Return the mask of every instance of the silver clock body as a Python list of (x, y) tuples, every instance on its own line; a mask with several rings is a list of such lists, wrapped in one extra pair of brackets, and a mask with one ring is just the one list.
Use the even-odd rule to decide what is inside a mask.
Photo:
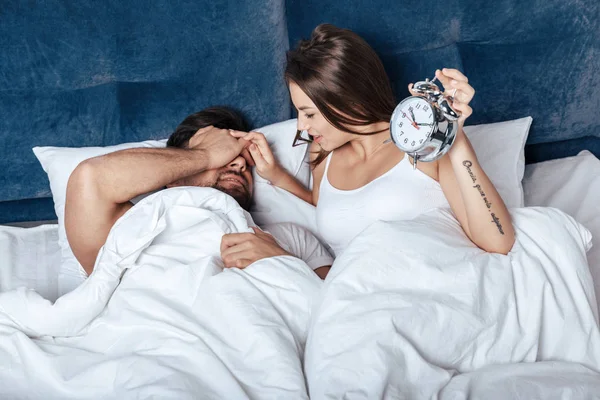
[(437, 160), (446, 154), (454, 142), (458, 129), (458, 124), (457, 120), (459, 116), (452, 108), (450, 104), (452, 98), (445, 96), (433, 82), (427, 81), (415, 83), (413, 90), (422, 96), (410, 96), (399, 103), (396, 107), (390, 120), (390, 130), (391, 138), (395, 145), (413, 158), (415, 168), (418, 161), (429, 162)]

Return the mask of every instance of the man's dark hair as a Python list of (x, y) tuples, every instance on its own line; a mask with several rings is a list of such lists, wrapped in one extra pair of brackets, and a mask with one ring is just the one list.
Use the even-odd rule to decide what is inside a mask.
[[(249, 130), (248, 125), (241, 113), (231, 108), (223, 106), (213, 106), (190, 115), (184, 119), (170, 136), (167, 142), (167, 147), (187, 148), (190, 140), (198, 130), (211, 125), (220, 129), (230, 129), (247, 132)], [(218, 180), (210, 187), (231, 195), (244, 210), (249, 211), (252, 204), (252, 198), (248, 190), (243, 191), (237, 190), (228, 190), (219, 185)], [(224, 174), (236, 173), (241, 176), (240, 173), (232, 171), (225, 171)]]
[(248, 125), (241, 113), (231, 108), (223, 106), (215, 106), (203, 110), (190, 115), (184, 119), (170, 136), (167, 142), (168, 147), (186, 148), (192, 136), (200, 129), (211, 125), (221, 129), (230, 129), (248, 132)]

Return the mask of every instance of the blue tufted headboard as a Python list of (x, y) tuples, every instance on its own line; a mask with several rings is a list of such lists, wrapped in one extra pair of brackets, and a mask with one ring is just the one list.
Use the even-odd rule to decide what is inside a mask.
[(138, 0), (78, 1), (55, 0), (33, 1), (4, 0), (0, 8), (0, 222), (55, 219), (47, 178), (30, 149), (34, 146), (75, 146), (106, 145), (167, 136), (186, 115), (209, 105), (229, 105), (242, 110), (255, 128), (293, 116), (282, 74), (286, 51), (321, 22), (330, 22), (357, 31), (380, 53), (399, 99), (407, 95), (406, 84), (429, 76), (440, 66), (456, 67), (466, 72), (477, 91), (469, 124), (506, 120), (531, 115), (534, 119), (526, 154), (529, 162), (571, 155), (586, 147), (600, 157), (600, 7), (597, 0), (554, 0), (481, 2), (476, 0), (423, 1), (355, 0), (347, 1), (285, 0), (159, 0), (147, 3)]
[(322, 22), (328, 22), (351, 29), (363, 36), (378, 52), (386, 67), (398, 99), (408, 96), (407, 84), (433, 76), (435, 69), (444, 66), (457, 68), (464, 72), (477, 92), (472, 104), (474, 111), (467, 124), (504, 121), (532, 115), (533, 122), (528, 141), (527, 153), (528, 163), (572, 155), (586, 147), (600, 157), (600, 2), (596, 0), (501, 0), (492, 2), (477, 0), (424, 1), (418, 0), (353, 0), (349, 2), (324, 2), (320, 0), (288, 0), (286, 9), (291, 47), (301, 38), (308, 38), (313, 27)]

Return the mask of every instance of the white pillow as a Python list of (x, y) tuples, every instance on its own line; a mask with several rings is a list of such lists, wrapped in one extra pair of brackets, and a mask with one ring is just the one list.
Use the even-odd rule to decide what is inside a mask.
[[(70, 270), (78, 270), (72, 267), (72, 263), (77, 263), (68, 243), (64, 226), (64, 213), (67, 185), (70, 176), (79, 163), (87, 159), (120, 150), (138, 147), (165, 147), (167, 139), (122, 144), (104, 147), (87, 147), (77, 148), (55, 147), (34, 147), (33, 151), (48, 176), (58, 222), (58, 240), (61, 251), (63, 264), (67, 262), (71, 264)], [(289, 120), (256, 129), (264, 134), (271, 147), (275, 157), (279, 160), (283, 167), (292, 173), (298, 180), (307, 186), (310, 173), (307, 163), (302, 169), (304, 157), (307, 151), (307, 146), (291, 147), (296, 131), (296, 120)], [(286, 202), (274, 204), (281, 197), (276, 194), (270, 196), (272, 192), (280, 190), (271, 186), (264, 180), (255, 174), (255, 206), (262, 215), (273, 210), (274, 216), (270, 218), (258, 218), (265, 223), (274, 222), (297, 222), (292, 218), (279, 218), (275, 212), (285, 208)], [(286, 214), (295, 216), (299, 219), (306, 220), (306, 206), (299, 206), (305, 212), (293, 212)], [(300, 223), (303, 227), (312, 228), (313, 224)], [(145, 196), (141, 196), (133, 200), (134, 204)], [(74, 277), (74, 282), (80, 282), (79, 277)], [(291, 209), (298, 208), (292, 204)], [(287, 191), (282, 198), (286, 198)], [(260, 203), (264, 200), (265, 204)]]
[[(309, 165), (304, 160), (306, 154), (309, 146), (303, 145), (292, 147), (293, 142), (297, 131), (297, 119), (292, 119), (277, 123), (253, 130), (263, 133), (274, 155), (281, 165), (294, 176), (304, 185), (308, 186), (310, 175)], [(254, 178), (256, 182), (267, 182), (255, 173)]]
[(600, 309), (600, 176), (600, 160), (588, 151), (582, 151), (579, 155), (527, 165), (523, 182), (526, 206), (544, 206), (557, 208), (570, 215), (587, 228), (592, 233), (592, 247), (587, 256), (596, 291), (598, 305)]
[[(482, 167), (509, 208), (524, 206), (523, 188), (521, 182), (523, 178), (525, 167), (525, 159), (524, 148), (532, 121), (532, 117), (525, 117), (519, 119), (495, 123), (467, 126), (463, 129), (473, 146)], [(308, 146), (304, 145), (293, 148), (291, 144), (296, 131), (297, 119), (293, 119), (265, 127), (257, 130), (264, 133), (280, 163), (289, 171), (294, 171), (295, 176), (308, 188), (310, 180), (310, 172), (309, 165), (305, 158)], [(270, 209), (275, 210), (278, 206), (269, 204)], [(258, 182), (266, 182), (259, 177), (256, 177)]]
[[(273, 224), (287, 222), (294, 223), (307, 229), (321, 239), (318, 235), (316, 224), (315, 207), (311, 204), (305, 202), (285, 190), (272, 185), (267, 181), (258, 176), (254, 170), (254, 201), (251, 211), (254, 221), (259, 225)], [(306, 187), (310, 186), (311, 174), (308, 159), (308, 145), (303, 145), (291, 147), (297, 130), (297, 119), (291, 119), (254, 130), (264, 134), (276, 158), (283, 167), (294, 175), (296, 179)]]
[(525, 161), (524, 148), (532, 121), (531, 116), (520, 119), (496, 123), (468, 126), (464, 126), (464, 131), (472, 144), (480, 164), (498, 191), (508, 208), (524, 207), (524, 197), (522, 183), (525, 167)]
[[(518, 207), (523, 205), (523, 193), (521, 182), (524, 171), (524, 146), (532, 119), (528, 117), (517, 120), (465, 127), (465, 131), (472, 143), (482, 166), (500, 193), (508, 207)], [(164, 147), (166, 140), (122, 144), (118, 146), (74, 148), (44, 147), (35, 147), (33, 151), (48, 175), (59, 226), (59, 242), (64, 260), (75, 260), (67, 241), (64, 226), (64, 207), (68, 180), (71, 173), (80, 162), (86, 159), (119, 150), (136, 147)], [(292, 222), (304, 227), (316, 234), (315, 208), (283, 190), (271, 185), (255, 173), (254, 205), (251, 211), (256, 223), (260, 225), (284, 222)], [(264, 134), (277, 160), (304, 185), (308, 187), (310, 183), (310, 169), (307, 160), (308, 145), (291, 147), (297, 128), (297, 119), (291, 119), (254, 130)]]
[(68, 270), (76, 271), (81, 268), (73, 254), (67, 240), (66, 233), (64, 226), (64, 214), (67, 184), (70, 176), (79, 163), (87, 159), (120, 150), (138, 147), (145, 147), (149, 148), (165, 146), (167, 140), (156, 141), (155, 139), (142, 142), (120, 144), (115, 146), (99, 147), (67, 148), (63, 147), (34, 147), (33, 151), (45, 172), (47, 173), (53, 198), (55, 211), (58, 221), (58, 243), (61, 249), (62, 265), (77, 263), (77, 267), (72, 267)]
[[(480, 164), (496, 187), (508, 208), (524, 206), (522, 182), (525, 166), (524, 147), (532, 120), (531, 116), (519, 119), (497, 123), (469, 126), (464, 129), (477, 154)], [(314, 206), (304, 202), (286, 191), (270, 185), (255, 174), (256, 188), (261, 190), (255, 190), (255, 202), (252, 212), (255, 222), (260, 225), (282, 222), (293, 222), (308, 229), (318, 236)], [(277, 158), (288, 171), (295, 171), (296, 178), (308, 188), (312, 182), (308, 160), (307, 144), (293, 148), (291, 144), (296, 132), (297, 119), (292, 119), (257, 130), (264, 133)]]

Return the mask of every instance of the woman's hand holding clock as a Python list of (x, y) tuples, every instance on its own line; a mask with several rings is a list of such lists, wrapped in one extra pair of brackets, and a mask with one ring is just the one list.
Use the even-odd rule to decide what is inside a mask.
[[(460, 134), (465, 121), (472, 113), (472, 108), (468, 105), (474, 96), (475, 92), (474, 88), (468, 83), (468, 78), (458, 70), (454, 69), (444, 68), (444, 69), (435, 71), (435, 76), (442, 84), (445, 90), (445, 96), (452, 97), (452, 108), (460, 113), (460, 117), (458, 120)], [(408, 88), (412, 95), (419, 96), (423, 95), (412, 90), (413, 84), (411, 83)], [(422, 125), (416, 121), (414, 122), (421, 126), (429, 124)]]

